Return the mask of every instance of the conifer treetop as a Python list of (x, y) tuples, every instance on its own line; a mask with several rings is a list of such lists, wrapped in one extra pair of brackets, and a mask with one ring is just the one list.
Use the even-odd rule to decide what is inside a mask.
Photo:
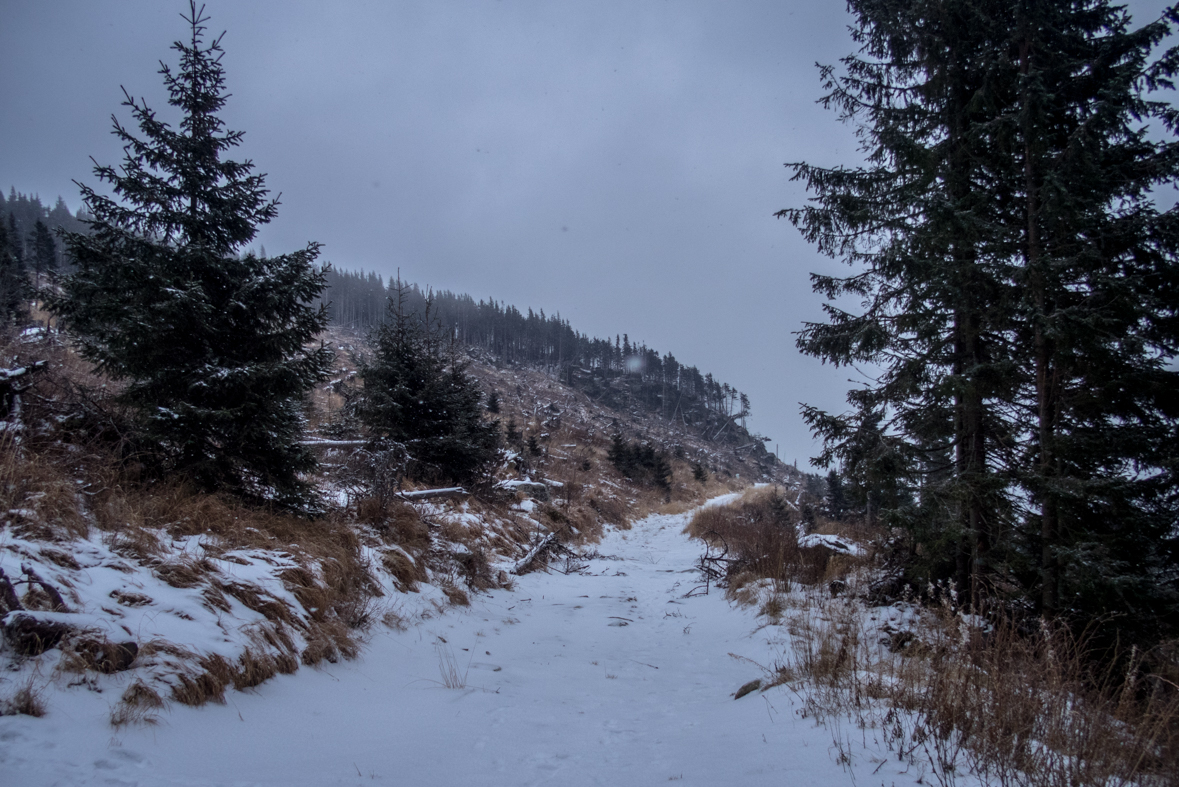
[(158, 117), (142, 98), (137, 100), (123, 87), (123, 106), (129, 107), (142, 136), (136, 136), (112, 114), (113, 132), (124, 144), (125, 158), (119, 174), (113, 166), (95, 164), (95, 175), (110, 186), (128, 205), (100, 195), (79, 182), (85, 202), (98, 221), (174, 245), (206, 247), (217, 256), (236, 252), (254, 239), (259, 225), (270, 222), (277, 214), (278, 198), (269, 198), (262, 173), (255, 173), (252, 160), (238, 161), (223, 159), (224, 153), (240, 145), (244, 132), (227, 130), (219, 115), (230, 95), (226, 92), (221, 43), (223, 33), (206, 45), (205, 8), (190, 0), (190, 12), (181, 15), (190, 26), (189, 41), (174, 41), (172, 48), (181, 54), (178, 73), (161, 60), (159, 70), (169, 94), (169, 104), (183, 112), (178, 129)]

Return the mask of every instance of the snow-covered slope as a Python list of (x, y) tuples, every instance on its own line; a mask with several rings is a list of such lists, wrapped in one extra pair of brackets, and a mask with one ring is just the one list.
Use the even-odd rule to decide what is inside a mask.
[(421, 610), (403, 609), (403, 617), (419, 621), (403, 631), (377, 629), (360, 659), (278, 677), (252, 690), (228, 693), (226, 705), (166, 708), (155, 726), (133, 725), (112, 732), (108, 718), (118, 690), (47, 693), (50, 711), (44, 718), (0, 717), (0, 785), (316, 785), (343, 784), (452, 785), (641, 785), (674, 782), (703, 785), (915, 784), (922, 774), (886, 757), (866, 731), (850, 765), (839, 763), (830, 732), (795, 712), (802, 704), (785, 686), (733, 700), (735, 691), (782, 655), (787, 634), (780, 627), (762, 627), (752, 611), (731, 606), (717, 591), (702, 596), (693, 566), (701, 550), (682, 533), (688, 515), (654, 515), (625, 530), (612, 530), (586, 559), (552, 564), (550, 572), (520, 576), (514, 588), (477, 595), (470, 606), (424, 617)]

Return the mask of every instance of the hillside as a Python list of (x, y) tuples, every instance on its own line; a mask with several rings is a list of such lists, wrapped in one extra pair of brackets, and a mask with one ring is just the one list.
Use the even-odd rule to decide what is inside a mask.
[[(523, 364), (501, 364), (473, 347), (471, 373), (500, 399), (499, 422), (512, 429), (491, 489), (479, 495), (415, 500), (413, 483), (394, 491), (375, 481), (364, 438), (342, 413), (343, 392), (356, 372), (349, 358), (366, 350), (356, 332), (335, 330), (324, 338), (337, 352), (337, 374), (311, 397), (308, 441), (321, 459), (316, 484), (329, 504), (323, 516), (310, 520), (254, 508), (155, 476), (137, 463), (132, 433), (106, 382), (94, 377), (56, 335), (32, 329), (13, 339), (5, 350), (10, 410), (3, 444), (4, 535), (0, 554), (7, 634), (1, 695), (9, 711), (34, 710), (39, 694), (118, 688), (123, 698), (110, 712), (115, 725), (146, 715), (166, 701), (197, 705), (305, 666), (356, 656), (375, 627), (408, 625), (489, 590), (512, 585), (516, 563), (550, 533), (555, 537), (543, 556), (598, 542), (604, 532), (656, 511), (678, 512), (755, 481), (789, 482), (794, 471), (733, 440), (709, 442), (681, 422), (666, 422), (643, 408), (613, 409), (562, 383), (554, 374)], [(633, 481), (617, 471), (607, 457), (615, 438), (667, 453), (672, 479), (665, 490)]]
[[(895, 784), (1173, 784), (1179, 698), (1167, 689), (1168, 655), (1147, 655), (1159, 689), (1134, 699), (1117, 676), (1092, 676), (1081, 643), (1049, 627), (1033, 638), (959, 608), (943, 587), (921, 598), (889, 569), (897, 541), (857, 519), (831, 521), (796, 471), (731, 441), (710, 440), (641, 406), (616, 410), (563, 383), (552, 370), (502, 362), (469, 347), (470, 370), (499, 401), (496, 417), (511, 434), (492, 483), (475, 494), (387, 483), (377, 449), (357, 432), (347, 405), (364, 345), (357, 333), (335, 329), (323, 338), (338, 352), (335, 374), (308, 402), (309, 443), (321, 457), (316, 483), (329, 505), (313, 520), (260, 509), (158, 478), (141, 465), (112, 394), (53, 334), (30, 329), (6, 349), (9, 414), (3, 443), (0, 602), (6, 607), (0, 677), (0, 769), (23, 785), (124, 782), (156, 785), (338, 783), (506, 784), (680, 781), (774, 785), (796, 776), (812, 784), (882, 776)], [(618, 471), (619, 443), (667, 455), (672, 477), (664, 488)], [(613, 382), (621, 402), (631, 393), (624, 378)], [(1103, 731), (1115, 718), (1123, 731), (1113, 738)]]

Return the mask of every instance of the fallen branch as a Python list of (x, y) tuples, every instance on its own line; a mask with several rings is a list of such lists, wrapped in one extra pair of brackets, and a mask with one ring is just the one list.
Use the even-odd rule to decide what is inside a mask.
[(408, 502), (439, 498), (460, 497), (470, 494), (462, 487), (447, 488), (432, 489), (402, 492), (396, 494), (396, 496)]
[(49, 597), (54, 606), (52, 611), (68, 613), (71, 611), (58, 590), (44, 580), (34, 571), (32, 567), (26, 564), (22, 564), (21, 568), (28, 578), (30, 583), (35, 582)]
[(23, 606), (20, 602), (18, 597), (12, 584), (1, 568), (0, 571), (0, 617), (9, 612), (23, 610)]
[(550, 533), (530, 550), (512, 569), (513, 574), (520, 575), (526, 572), (531, 565), (541, 553), (556, 543), (557, 537), (555, 533)]

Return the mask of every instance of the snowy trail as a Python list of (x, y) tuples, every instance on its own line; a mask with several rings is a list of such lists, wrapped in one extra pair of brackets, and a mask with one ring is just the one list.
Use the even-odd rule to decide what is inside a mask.
[[(718, 594), (682, 598), (698, 581), (691, 567), (700, 550), (681, 533), (688, 515), (649, 516), (629, 531), (610, 532), (585, 575), (535, 573), (519, 578), (516, 589), (478, 596), (470, 609), (453, 611), (402, 632), (378, 631), (359, 661), (277, 678), (249, 693), (227, 693), (227, 705), (192, 709), (173, 705), (155, 726), (111, 731), (106, 718), (120, 691), (53, 693), (48, 717), (0, 717), (0, 785), (320, 785), (343, 784), (449, 785), (633, 785), (675, 782), (700, 785), (854, 784), (852, 776), (833, 760), (831, 734), (793, 713), (798, 701), (784, 688), (734, 701), (731, 694), (761, 671), (730, 653), (767, 665), (781, 653), (780, 628), (760, 628), (752, 612), (733, 608)], [(920, 774), (899, 774), (891, 761), (873, 776), (877, 763), (864, 754), (855, 765), (856, 777), (874, 783), (913, 783)], [(466, 689), (444, 689), (438, 662), (450, 652), (466, 675)]]

